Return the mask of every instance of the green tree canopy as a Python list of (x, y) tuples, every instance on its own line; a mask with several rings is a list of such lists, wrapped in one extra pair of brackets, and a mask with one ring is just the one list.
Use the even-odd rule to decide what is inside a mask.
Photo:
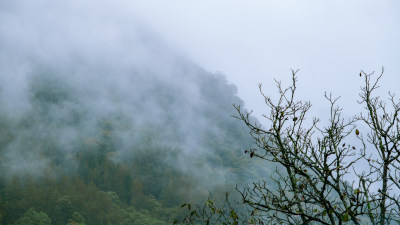
[(14, 225), (51, 225), (51, 220), (46, 213), (42, 212), (36, 212), (34, 208), (30, 208), (27, 212), (24, 213), (21, 217)]

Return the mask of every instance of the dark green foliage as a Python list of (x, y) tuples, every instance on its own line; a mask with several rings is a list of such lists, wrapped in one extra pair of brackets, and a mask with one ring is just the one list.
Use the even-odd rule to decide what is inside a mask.
[(47, 214), (43, 212), (36, 212), (34, 208), (30, 208), (29, 210), (22, 215), (20, 219), (18, 219), (16, 223), (13, 224), (15, 225), (51, 225), (51, 221)]
[(80, 213), (76, 212), (74, 212), (71, 217), (68, 221), (68, 225), (79, 224), (84, 224), (85, 222), (84, 218), (83, 217)]
[[(168, 221), (173, 219), (180, 215), (178, 208), (169, 208), (168, 205), (173, 206), (175, 201), (181, 201), (185, 199), (175, 193), (175, 190), (167, 189), (163, 192), (167, 196), (171, 195), (177, 198), (172, 200), (172, 203), (167, 201), (171, 198), (165, 197), (159, 200), (151, 195), (145, 195), (143, 192), (144, 187), (142, 183), (139, 179), (134, 180), (131, 185), (115, 185), (117, 193), (112, 191), (102, 191), (91, 181), (86, 182), (83, 178), (77, 177), (71, 178), (68, 174), (62, 178), (33, 180), (26, 177), (14, 178), (2, 191), (1, 205), (5, 210), (3, 220), (5, 224), (9, 224), (18, 219), (25, 209), (33, 206), (38, 209), (47, 212), (54, 224), (66, 224), (67, 221), (72, 222), (78, 222), (84, 220), (88, 224), (126, 224), (122, 222), (131, 216), (135, 221), (138, 220), (144, 221), (148, 224), (159, 224), (163, 221)], [(106, 187), (113, 187), (113, 183), (124, 182), (124, 177), (119, 176), (121, 169), (117, 169), (117, 177), (109, 177), (103, 180)], [(130, 198), (120, 199), (119, 194), (123, 195), (124, 193), (128, 193)], [(81, 212), (80, 218), (75, 211)], [(120, 217), (116, 215), (123, 213)], [(159, 201), (165, 202), (165, 204), (160, 203)]]
[[(171, 224), (175, 219), (182, 218), (184, 211), (179, 207), (182, 202), (197, 202), (207, 196), (210, 189), (221, 193), (233, 188), (235, 182), (255, 176), (256, 172), (250, 172), (255, 166), (242, 156), (242, 149), (250, 144), (249, 135), (242, 130), (243, 125), (229, 117), (234, 113), (232, 103), (242, 103), (235, 95), (235, 87), (227, 85), (224, 78), (200, 71), (189, 71), (197, 86), (192, 87), (196, 91), (177, 83), (168, 83), (164, 81), (152, 80), (151, 88), (144, 89), (138, 84), (133, 84), (132, 90), (141, 89), (140, 95), (132, 99), (125, 99), (125, 93), (113, 88), (98, 91), (97, 87), (88, 91), (83, 87), (74, 86), (66, 76), (56, 75), (49, 71), (44, 75), (32, 75), (29, 88), (29, 109), (17, 116), (6, 110), (0, 112), (0, 224), (24, 224), (30, 217), (32, 221), (40, 221), (44, 224), (69, 225), (85, 224), (91, 225), (138, 224)], [(91, 91), (113, 97), (103, 108), (94, 105), (99, 100), (95, 96), (85, 95)], [(192, 90), (196, 99), (191, 99)]]

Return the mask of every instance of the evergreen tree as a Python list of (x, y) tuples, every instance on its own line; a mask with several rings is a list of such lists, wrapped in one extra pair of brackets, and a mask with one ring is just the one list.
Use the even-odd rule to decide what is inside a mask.
[(83, 217), (80, 213), (76, 212), (73, 212), (72, 216), (71, 217), (68, 221), (68, 224), (66, 225), (84, 225), (85, 221)]
[(30, 208), (29, 210), (22, 215), (14, 225), (51, 225), (51, 220), (46, 213), (42, 212), (36, 212), (34, 208)]

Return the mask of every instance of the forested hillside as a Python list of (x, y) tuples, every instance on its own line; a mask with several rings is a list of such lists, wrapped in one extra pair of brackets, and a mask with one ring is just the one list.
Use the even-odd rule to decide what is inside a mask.
[[(112, 48), (105, 51), (109, 56), (81, 56), (81, 49), (72, 49), (70, 54), (62, 57), (40, 58), (27, 55), (18, 58), (6, 57), (2, 52), (1, 65), (2, 69), (0, 91), (0, 212), (2, 224), (90, 224), (95, 225), (110, 224), (165, 224), (183, 216), (179, 206), (184, 202), (197, 202), (206, 200), (209, 192), (220, 194), (231, 189), (235, 183), (241, 183), (255, 175), (253, 167), (244, 156), (243, 150), (251, 145), (249, 134), (231, 115), (235, 114), (232, 104), (243, 104), (236, 94), (236, 86), (227, 83), (223, 75), (210, 73), (174, 54), (159, 42), (152, 40), (140, 31), (133, 36), (140, 40), (126, 52), (131, 58), (122, 57)], [(49, 54), (55, 54), (52, 49)]]
[(265, 169), (259, 169), (242, 153), (252, 144), (249, 133), (238, 120), (230, 117), (236, 113), (232, 104), (244, 104), (236, 95), (236, 87), (226, 81), (224, 75), (208, 72), (184, 55), (165, 43), (160, 36), (150, 31), (134, 19), (134, 15), (124, 15), (122, 10), (112, 14), (112, 8), (96, 8), (91, 4), (45, 1), (29, 5), (25, 1), (0, 2), (0, 224), (8, 225), (45, 224), (63, 225), (68, 224), (104, 225), (131, 224), (171, 224), (174, 219), (181, 219), (186, 212), (179, 207), (184, 202), (203, 203), (211, 191), (215, 198), (222, 197), (237, 184), (243, 184), (254, 177), (267, 177)]

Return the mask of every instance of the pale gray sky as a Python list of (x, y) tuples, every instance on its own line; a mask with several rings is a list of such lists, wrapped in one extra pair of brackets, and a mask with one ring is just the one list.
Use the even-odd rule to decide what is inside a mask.
[(35, 54), (51, 59), (66, 54), (63, 49), (87, 48), (97, 56), (103, 54), (101, 48), (123, 48), (124, 43), (120, 43), (121, 38), (128, 43), (130, 24), (140, 24), (157, 34), (173, 49), (191, 58), (201, 66), (212, 72), (220, 71), (227, 76), (228, 80), (238, 86), (239, 95), (246, 103), (247, 107), (255, 110), (258, 115), (262, 113), (263, 103), (257, 89), (257, 83), (263, 83), (267, 94), (275, 94), (273, 79), (276, 78), (289, 83), (291, 68), (300, 69), (298, 86), (301, 98), (311, 100), (317, 111), (327, 105), (323, 98), (324, 91), (332, 91), (336, 95), (344, 96), (341, 103), (350, 115), (356, 113), (358, 108), (356, 101), (362, 80), (358, 75), (361, 69), (367, 72), (380, 70), (382, 65), (387, 69), (382, 84), (382, 93), (392, 90), (400, 95), (400, 22), (400, 3), (396, 0), (339, 0), (331, 1), (309, 0), (134, 0), (96, 1), (92, 0), (50, 1), (46, 0), (22, 1), (4, 1), (0, 2), (0, 12), (3, 12), (0, 24), (3, 39), (16, 46), (8, 46), (13, 52), (18, 51), (25, 52), (36, 47)]
[(362, 80), (358, 75), (361, 69), (367, 72), (380, 71), (382, 65), (387, 70), (382, 82), (382, 94), (390, 90), (400, 95), (400, 26), (400, 2), (393, 0), (374, 1), (370, 0), (345, 0), (331, 1), (309, 0), (302, 1), (296, 0), (271, 1), (267, 0), (205, 0), (199, 1), (177, 0), (147, 0), (125, 3), (141, 21), (158, 33), (169, 43), (186, 53), (202, 66), (211, 71), (220, 71), (226, 75), (230, 81), (239, 87), (239, 96), (245, 100), (248, 107), (260, 112), (262, 108), (262, 100), (257, 93), (257, 84), (260, 82), (264, 84), (266, 92), (273, 94), (273, 77), (287, 82), (290, 77), (290, 68), (299, 69), (299, 93), (305, 99), (311, 100), (314, 106), (320, 107), (327, 106), (323, 99), (324, 90), (342, 96), (341, 103), (349, 114), (356, 113), (359, 107), (355, 103)]
[[(157, 39), (163, 39), (169, 48), (191, 59), (206, 70), (213, 72), (219, 71), (226, 75), (229, 81), (238, 86), (239, 96), (245, 101), (247, 108), (254, 109), (257, 116), (263, 113), (264, 105), (257, 88), (258, 83), (263, 83), (265, 94), (276, 96), (273, 79), (282, 80), (285, 84), (290, 81), (290, 69), (300, 69), (298, 86), (301, 99), (311, 100), (314, 106), (313, 115), (325, 119), (328, 114), (327, 103), (323, 97), (324, 91), (331, 91), (337, 96), (342, 95), (341, 104), (349, 116), (358, 112), (361, 107), (355, 103), (363, 80), (358, 75), (361, 69), (367, 72), (375, 70), (379, 73), (382, 65), (387, 69), (381, 84), (380, 95), (392, 90), (400, 95), (400, 2), (396, 0), (359, 0), (355, 1), (349, 0), (281, 0), (277, 1), (257, 0), (69, 0), (62, 1), (46, 0), (0, 0), (0, 109), (21, 115), (29, 109), (29, 77), (36, 66), (63, 71), (67, 74), (86, 75), (71, 79), (73, 86), (86, 85), (93, 88), (97, 103), (88, 97), (91, 110), (98, 112), (110, 110), (115, 103), (105, 97), (107, 93), (100, 93), (105, 86), (113, 84), (130, 99), (139, 96), (131, 88), (128, 75), (134, 70), (140, 70), (139, 75), (151, 70), (161, 81), (191, 90), (196, 81), (174, 76), (174, 62), (187, 63), (177, 59), (176, 54), (166, 49)], [(187, 121), (191, 121), (195, 132), (201, 124), (203, 131), (212, 126), (188, 112), (184, 112)], [(187, 101), (196, 106), (196, 95), (186, 94)], [(190, 138), (198, 137), (196, 133), (188, 136), (188, 143), (198, 144)], [(155, 114), (144, 113), (144, 117), (162, 119)], [(12, 157), (19, 158), (18, 151), (9, 151)], [(158, 106), (149, 105), (148, 113)], [(73, 143), (69, 138), (72, 134), (62, 140)], [(182, 104), (174, 108), (180, 111)]]

